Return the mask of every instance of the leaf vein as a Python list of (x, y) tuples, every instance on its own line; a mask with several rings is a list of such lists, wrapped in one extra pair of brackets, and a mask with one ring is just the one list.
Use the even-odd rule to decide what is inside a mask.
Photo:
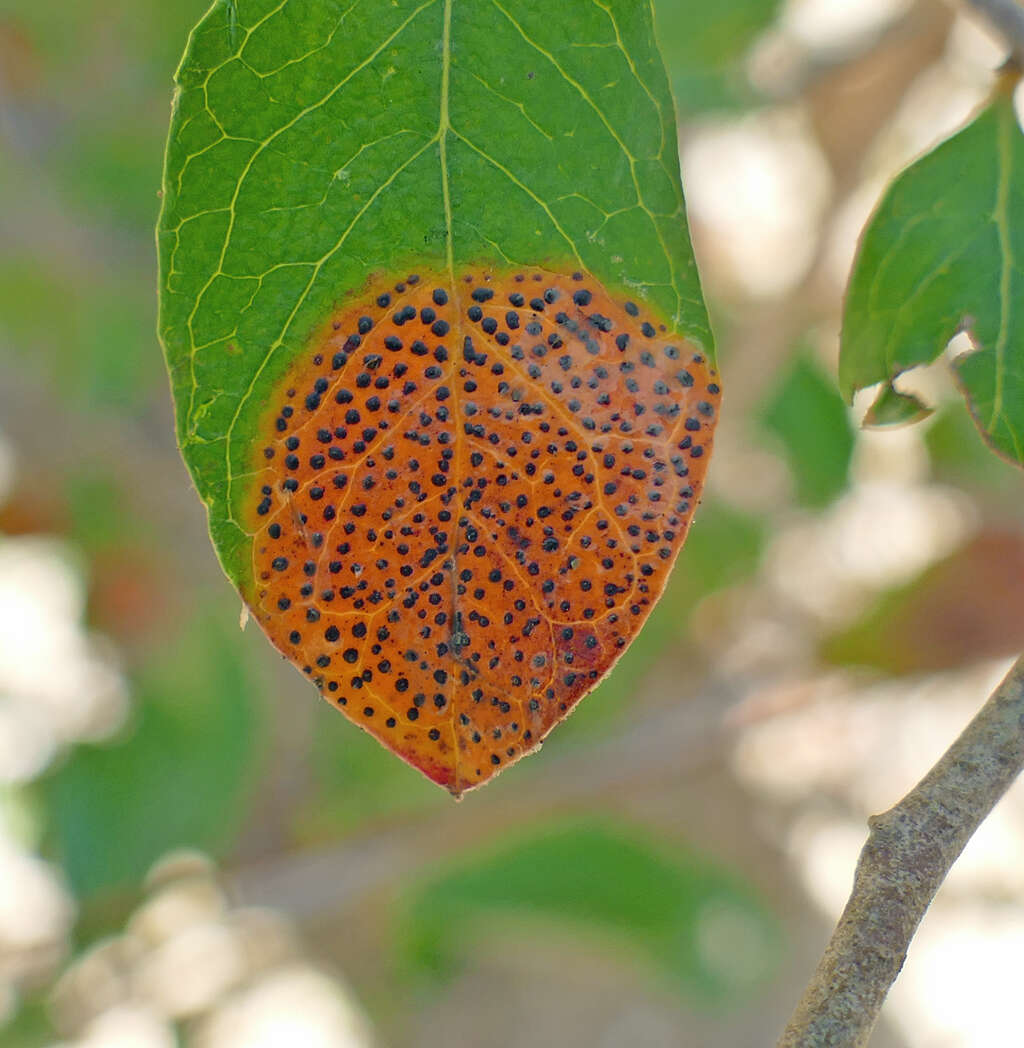
[(356, 214), (333, 246), (314, 263), (313, 271), (287, 317), (280, 333), (268, 348), (246, 389), (240, 397), (226, 433), (225, 457), (227, 474), (227, 489), (226, 496), (228, 519), (231, 523), (238, 524), (233, 515), (231, 500), (232, 478), (230, 456), (234, 430), (244, 406), (254, 391), (255, 387), (271, 359), (283, 343), (296, 316), (304, 303), (324, 264), (340, 250), (355, 227), (383, 193), (392, 185), (399, 175), (435, 143), (436, 138), (432, 138), (413, 153), (383, 181)]

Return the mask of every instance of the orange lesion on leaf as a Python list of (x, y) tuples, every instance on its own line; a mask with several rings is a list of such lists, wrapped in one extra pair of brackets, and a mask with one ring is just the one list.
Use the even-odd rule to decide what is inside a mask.
[(253, 534), (253, 582), (245, 598), (270, 640), (314, 682), (325, 699), (423, 773), (458, 797), (530, 752), (606, 674), (640, 628), (660, 594), (683, 541), (703, 484), (720, 397), (716, 374), (698, 350), (653, 314), (581, 273), (478, 269), (452, 283), (433, 274), (380, 281), (332, 317), (275, 392), (262, 425), (245, 521)]

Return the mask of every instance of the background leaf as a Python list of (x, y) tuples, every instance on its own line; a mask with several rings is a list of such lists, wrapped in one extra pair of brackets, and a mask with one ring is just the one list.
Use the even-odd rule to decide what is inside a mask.
[(711, 110), (730, 110), (753, 104), (759, 96), (748, 79), (744, 65), (746, 57), (757, 38), (775, 19), (781, 6), (780, 0), (728, 0), (715, 4), (682, 3), (678, 0), (655, 0), (656, 26), (659, 44), (671, 72), (671, 83), (680, 114), (685, 117)]
[(781, 442), (794, 481), (797, 499), (805, 506), (822, 508), (846, 489), (855, 438), (847, 409), (833, 382), (810, 351), (801, 350), (795, 356), (761, 409), (760, 420), (764, 428)]
[(885, 384), (881, 388), (864, 417), (863, 424), (866, 428), (882, 428), (906, 425), (921, 421), (932, 413), (932, 409), (920, 401), (916, 395), (903, 393), (890, 384)]
[(965, 488), (986, 503), (994, 503), (1001, 511), (1000, 516), (1011, 519), (1019, 518), (1024, 501), (1024, 475), (1009, 462), (991, 453), (971, 419), (959, 403), (950, 402), (937, 411), (926, 429), (924, 440), (929, 453), (933, 475), (937, 481)]
[(410, 961), (425, 975), (448, 976), (472, 937), (524, 933), (559, 922), (593, 940), (594, 934), (606, 936), (611, 950), (627, 947), (641, 952), (650, 966), (709, 1004), (750, 990), (771, 970), (779, 943), (774, 923), (749, 888), (736, 874), (700, 853), (655, 843), (628, 825), (594, 821), (546, 828), (488, 855), (471, 856), (410, 892), (399, 934)]
[(137, 718), (128, 738), (104, 745), (79, 745), (49, 780), (48, 793), (56, 847), (75, 892), (81, 897), (136, 882), (163, 853), (176, 847), (191, 847), (219, 851), (229, 844), (243, 814), (249, 786), (258, 772), (259, 741), (258, 692), (238, 639), (226, 634), (230, 618), (213, 614), (196, 621), (161, 662), (150, 665), (136, 683)]
[(165, 134), (167, 78), (181, 49), (180, 43), (203, 4), (141, 4), (112, 0), (73, 7), (51, 0), (7, 0), (0, 18), (0, 54), (6, 114), (0, 149), (0, 182), (8, 199), (21, 201), (18, 210), (7, 215), (3, 235), (6, 249), (0, 257), (0, 352), (15, 354), (19, 367), (78, 409), (98, 409), (128, 420), (144, 416), (160, 399), (162, 370), (153, 340), (155, 320), (152, 265), (152, 225), (159, 202), (160, 156)]
[(908, 583), (886, 593), (859, 620), (823, 641), (824, 658), (836, 663), (869, 666), (894, 674), (941, 670), (959, 667), (981, 659), (1007, 657), (1024, 648), (1024, 536), (1019, 532), (990, 530), (982, 533)]
[(995, 451), (1024, 466), (1024, 292), (1024, 246), (1019, 242), (1024, 223), (1024, 139), (1016, 117), (1009, 85), (1004, 85), (991, 105), (964, 129), (911, 166), (891, 186), (865, 232), (852, 275), (843, 321), (840, 379), (844, 394), (894, 378), (906, 369), (935, 360), (959, 329), (967, 329), (977, 348), (956, 361), (957, 375), (978, 427)]

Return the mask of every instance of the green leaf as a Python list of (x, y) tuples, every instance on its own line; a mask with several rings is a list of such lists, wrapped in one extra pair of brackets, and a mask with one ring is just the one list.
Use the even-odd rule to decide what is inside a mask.
[(249, 469), (252, 434), (272, 389), (342, 297), (361, 288), (372, 274), (422, 268), (456, 273), (473, 264), (545, 265), (585, 269), (607, 285), (627, 289), (710, 354), (712, 342), (691, 251), (679, 178), (674, 110), (652, 32), (650, 4), (633, 0), (493, 0), (472, 5), (445, 0), (285, 3), (274, 0), (218, 1), (195, 29), (180, 67), (168, 147), (159, 227), (160, 331), (170, 368), (180, 445), (210, 516), (211, 531), (228, 575), (237, 581), (251, 571), (250, 542), (239, 522), (244, 485), (233, 482)]
[(863, 425), (870, 428), (879, 428), (894, 427), (916, 423), (931, 415), (933, 410), (921, 402), (916, 396), (898, 391), (890, 383), (882, 386), (864, 418)]
[(316, 719), (311, 756), (311, 775), (316, 787), (307, 804), (297, 814), (297, 834), (304, 840), (319, 840), (349, 832), (360, 826), (378, 826), (390, 817), (429, 811), (443, 805), (444, 799), (434, 786), (408, 766), (398, 761), (371, 736), (360, 732), (337, 732), (327, 720), (335, 715), (323, 706), (314, 711)]
[(847, 409), (834, 383), (811, 352), (800, 350), (760, 411), (760, 421), (764, 428), (780, 441), (793, 476), (799, 503), (811, 507), (823, 507), (846, 489), (854, 441), (854, 436)]
[(13, 1016), (6, 1019), (6, 1024), (0, 1027), (0, 1044), (5, 1048), (36, 1048), (53, 1043), (55, 1034), (47, 1000), (43, 997), (22, 1001), (19, 1008), (15, 1003), (16, 1010)]
[(907, 169), (888, 190), (864, 235), (851, 280), (843, 322), (840, 380), (845, 396), (879, 382), (890, 382), (906, 369), (935, 360), (958, 331), (966, 330), (977, 348), (955, 360), (956, 374), (978, 428), (993, 449), (1021, 466), (1024, 461), (1024, 145), (1008, 84), (1002, 84), (994, 101), (965, 128)]
[(665, 845), (624, 824), (591, 821), (550, 827), (493, 852), (466, 855), (458, 864), (412, 890), (403, 911), (400, 939), (410, 962), (425, 976), (447, 977), (474, 937), (493, 942), (503, 935), (551, 936), (553, 922), (580, 934), (589, 944), (596, 935), (604, 938), (609, 951), (621, 956), (623, 945), (691, 995), (708, 1002), (734, 1003), (737, 997), (752, 991), (771, 969), (778, 956), (777, 926), (743, 878), (697, 851)]
[(758, 97), (746, 74), (744, 62), (757, 37), (774, 21), (781, 6), (780, 0), (726, 0), (713, 4), (687, 3), (676, 0), (655, 0), (657, 38), (667, 66), (678, 109), (683, 116), (714, 110), (730, 110), (754, 104)]
[[(88, 273), (38, 246), (0, 262), (0, 332), (27, 372), (79, 407), (85, 406), (129, 416), (145, 412), (147, 390), (158, 384), (160, 368), (157, 355), (140, 352), (140, 347), (153, 344), (151, 312), (143, 266), (109, 266), (94, 258)], [(53, 301), (60, 301), (61, 309), (52, 309)]]
[(258, 753), (259, 729), (255, 682), (247, 671), (240, 635), (229, 635), (222, 615), (198, 620), (161, 663), (149, 666), (133, 690), (139, 706), (132, 732), (125, 739), (104, 745), (79, 745), (46, 784), (58, 855), (79, 899), (137, 882), (156, 859), (175, 846), (219, 850), (226, 846), (239, 825)]
[(957, 403), (950, 403), (935, 414), (925, 433), (925, 442), (931, 461), (933, 478), (941, 483), (949, 483), (968, 489), (983, 505), (997, 505), (996, 519), (1010, 513), (1016, 515), (1024, 501), (1024, 473), (999, 456), (993, 456), (969, 417)]

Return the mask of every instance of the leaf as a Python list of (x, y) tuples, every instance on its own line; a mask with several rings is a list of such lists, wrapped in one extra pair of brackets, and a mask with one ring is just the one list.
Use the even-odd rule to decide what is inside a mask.
[(39, 1046), (53, 1043), (54, 1031), (48, 1002), (41, 994), (39, 998), (20, 1001), (16, 998), (11, 1003), (17, 1009), (14, 1013), (5, 1015), (5, 1024), (0, 1031), (4, 1048), (39, 1048)]
[(854, 442), (853, 432), (846, 407), (833, 382), (810, 351), (800, 349), (761, 409), (760, 420), (763, 427), (780, 441), (795, 482), (797, 498), (804, 506), (823, 507), (846, 489)]
[(527, 753), (609, 669), (650, 611), (682, 542), (704, 478), (718, 392), (710, 336), (687, 234), (671, 101), (652, 35), (649, 6), (629, 0), (496, 0), (475, 6), (437, 0), (293, 3), (217, 3), (195, 30), (179, 72), (160, 220), (161, 333), (170, 367), (181, 449), (205, 504), (221, 562), (269, 636), (348, 716), (457, 796)]
[(921, 402), (916, 396), (899, 391), (891, 384), (883, 385), (864, 417), (863, 426), (873, 428), (894, 427), (916, 423), (931, 415), (933, 410)]
[(904, 370), (936, 359), (959, 330), (966, 330), (977, 348), (954, 361), (957, 377), (979, 430), (994, 450), (1019, 465), (1024, 465), (1024, 257), (1019, 231), (1024, 228), (1024, 138), (1016, 119), (1009, 82), (1002, 82), (993, 102), (965, 128), (912, 165), (890, 187), (865, 232), (851, 278), (843, 324), (839, 379), (845, 396), (878, 382), (890, 382)]
[(733, 1004), (738, 996), (753, 990), (772, 968), (778, 953), (778, 934), (774, 922), (743, 878), (696, 851), (657, 843), (626, 823), (589, 821), (552, 826), (494, 851), (471, 854), (408, 893), (399, 934), (406, 955), (416, 970), (436, 978), (449, 976), (474, 937), (493, 943), (499, 936), (528, 933), (550, 937), (555, 924), (588, 937), (604, 935), (609, 952), (621, 955), (624, 946), (638, 953), (652, 969), (668, 976), (692, 995)]
[(824, 641), (823, 654), (833, 663), (866, 665), (895, 674), (951, 669), (985, 658), (1007, 657), (1024, 648), (1024, 534), (987, 530), (909, 583), (888, 593), (858, 621)]
[[(19, 364), (38, 381), (47, 383), (75, 406), (116, 411), (123, 415), (141, 414), (148, 390), (159, 381), (159, 361), (138, 352), (138, 346), (152, 344), (152, 316), (146, 302), (149, 291), (138, 267), (107, 267), (97, 258), (87, 272), (70, 263), (47, 255), (40, 245), (0, 264), (0, 314), (4, 339), (20, 357)], [(59, 299), (62, 308), (53, 311), (51, 303)]]
[(727, 0), (714, 4), (681, 3), (677, 0), (655, 0), (655, 20), (658, 42), (666, 63), (677, 106), (682, 116), (714, 110), (731, 110), (755, 104), (759, 94), (750, 83), (744, 65), (746, 57), (758, 37), (775, 19), (781, 6), (780, 0)]
[(952, 403), (937, 412), (926, 430), (924, 441), (930, 456), (933, 478), (940, 483), (949, 483), (965, 489), (978, 499), (982, 505), (994, 505), (999, 516), (1004, 516), (1007, 512), (1016, 514), (1024, 503), (1024, 474), (1003, 458), (992, 455), (969, 416)]
[(127, 738), (104, 745), (79, 745), (46, 784), (57, 850), (78, 898), (137, 882), (161, 855), (178, 846), (220, 851), (230, 840), (239, 823), (258, 751), (259, 730), (255, 700), (256, 685), (245, 665), (237, 632), (228, 635), (229, 624), (200, 619), (160, 664), (149, 667), (134, 689), (139, 706), (134, 729)]
[(714, 497), (706, 497), (701, 506), (700, 514), (679, 557), (666, 589), (639, 636), (623, 655), (613, 674), (602, 682), (588, 698), (587, 720), (572, 718), (560, 734), (559, 743), (592, 737), (601, 732), (606, 734), (631, 715), (631, 702), (643, 685), (644, 675), (652, 669), (659, 656), (686, 643), (692, 612), (706, 596), (750, 578), (757, 570), (766, 536), (764, 521)]
[[(631, 715), (630, 703), (656, 659), (672, 645), (684, 643), (690, 614), (704, 596), (750, 577), (756, 571), (766, 535), (764, 521), (712, 497), (702, 503), (700, 515), (683, 549), (664, 593), (639, 636), (622, 657), (615, 671), (587, 697), (587, 718), (571, 718), (560, 731), (554, 751), (546, 750), (547, 758), (556, 758), (575, 743), (613, 732)], [(423, 780), (411, 781), (409, 770), (395, 762), (369, 738), (314, 730), (312, 770), (318, 788), (309, 806), (301, 814), (300, 831), (305, 838), (350, 831), (355, 827), (393, 814), (421, 811), (435, 803), (434, 793)]]

